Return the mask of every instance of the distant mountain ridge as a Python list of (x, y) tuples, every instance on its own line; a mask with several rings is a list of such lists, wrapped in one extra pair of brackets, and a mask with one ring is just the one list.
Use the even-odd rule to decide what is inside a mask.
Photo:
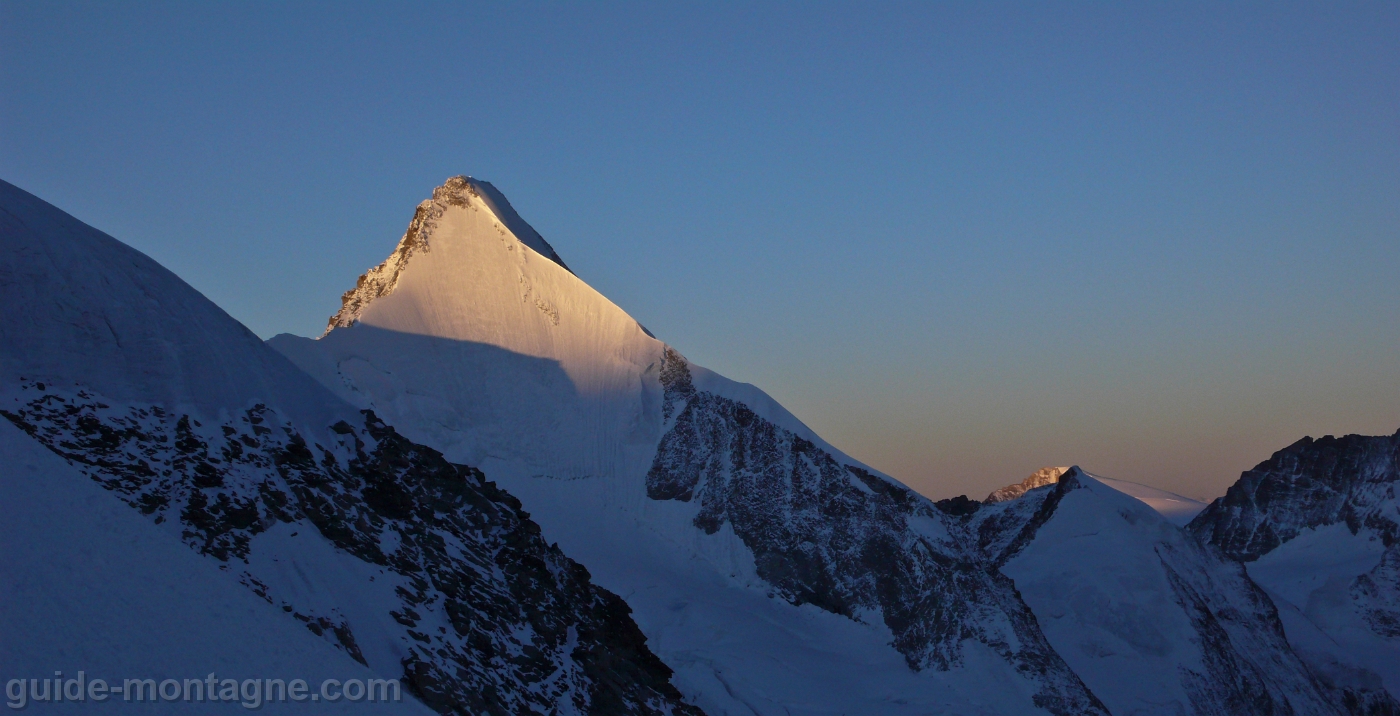
[(1400, 502), (1395, 491), (1400, 475), (1400, 432), (1389, 436), (1329, 436), (1316, 440), (1306, 437), (1278, 452), (1242, 476), (1223, 497), (1216, 500), (1189, 525), (1191, 531), (1236, 559), (1251, 562), (1299, 535), (1304, 530), (1342, 523), (1352, 532), (1373, 531), (1388, 547), (1400, 541)]
[(1062, 475), (1069, 471), (1071, 467), (1044, 467), (1034, 472), (1021, 482), (1000, 488), (990, 493), (984, 502), (989, 503), (1002, 502), (1018, 498), (1030, 490), (1058, 482)]
[(1343, 713), (1385, 713), (1397, 704), (1376, 684), (1343, 686), (1320, 679), (1309, 664), (1293, 652), (1271, 602), (1240, 565), (1203, 546), (1142, 501), (1073, 466), (1054, 483), (1030, 490), (1018, 499), (989, 504), (967, 515), (964, 530), (1015, 584), (1038, 617), (1048, 639), (1115, 713), (1169, 711), (1174, 708), (1197, 714), (1275, 713), (1331, 713), (1337, 703), (1350, 703)]

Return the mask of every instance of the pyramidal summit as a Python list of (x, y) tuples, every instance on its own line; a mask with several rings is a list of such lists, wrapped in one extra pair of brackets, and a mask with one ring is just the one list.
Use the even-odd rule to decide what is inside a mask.
[[(187, 663), (249, 674), (283, 672), (400, 684), (406, 697), (389, 705), (345, 701), (344, 707), (440, 714), (1201, 714), (1400, 714), (1399, 436), (1308, 439), (1275, 454), (1210, 505), (1071, 466), (1047, 468), (978, 502), (963, 496), (932, 500), (838, 450), (762, 391), (698, 366), (585, 283), (489, 182), (454, 176), (417, 207), (401, 239), (348, 290), (319, 338), (278, 335), (265, 343), (157, 263), (18, 188), (0, 183), (0, 456), (6, 459), (0, 677), (86, 669), (177, 678)], [(146, 629), (165, 615), (180, 620), (179, 632)]]

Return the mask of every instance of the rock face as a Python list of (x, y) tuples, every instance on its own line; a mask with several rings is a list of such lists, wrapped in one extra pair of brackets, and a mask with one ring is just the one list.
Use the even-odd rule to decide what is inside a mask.
[(649, 498), (700, 502), (694, 526), (711, 535), (727, 524), (753, 553), (758, 575), (771, 585), (775, 595), (794, 605), (810, 604), (842, 616), (879, 615), (911, 668), (946, 670), (963, 662), (964, 639), (975, 639), (1038, 683), (1034, 704), (1054, 714), (1107, 713), (1103, 707), (1046, 642), (1011, 582), (948, 536), (944, 514), (919, 495), (860, 468), (842, 464), (826, 451), (759, 416), (742, 403), (695, 389), (685, 358), (667, 347), (659, 375), (665, 389), (663, 413), (669, 424), (646, 480)]
[(1396, 628), (1400, 595), (1396, 553), (1400, 546), (1400, 435), (1350, 436), (1301, 439), (1242, 475), (1223, 497), (1214, 501), (1186, 527), (1202, 541), (1247, 565), (1251, 577), (1267, 590), (1278, 607), (1290, 640), (1320, 676), (1336, 683), (1400, 694), (1400, 635)]
[(406, 688), (441, 714), (699, 714), (670, 683), (670, 669), (650, 652), (624, 601), (594, 584), (587, 570), (546, 542), (519, 502), (473, 468), (448, 461), (437, 451), (409, 441), (370, 412), (361, 412), (336, 399), (174, 276), (138, 253), (6, 183), (0, 185), (0, 299), (17, 310), (0, 313), (1, 416), (74, 466), (169, 535), (216, 562), (270, 606), (266, 618), (293, 620), (379, 674), (402, 679)]
[(1364, 530), (1372, 532), (1388, 546), (1400, 541), (1400, 515), (1396, 491), (1400, 475), (1400, 432), (1390, 436), (1374, 437), (1355, 435), (1300, 440), (1249, 471), (1189, 524), (1188, 530), (1235, 558), (1249, 563), (1308, 530), (1341, 523), (1354, 534)]
[(1044, 467), (1031, 474), (1020, 483), (1009, 485), (994, 491), (986, 498), (985, 503), (996, 503), (1015, 499), (1032, 489), (1056, 483), (1064, 473), (1071, 469), (1067, 467)]
[[(204, 687), (191, 693), (205, 702), (144, 705), (137, 710), (156, 713), (213, 714), (239, 709), (238, 702), (261, 713), (304, 713), (308, 708), (282, 693), (236, 695), (241, 678), (263, 675), (305, 680), (313, 692), (327, 679), (359, 680), (368, 693), (364, 699), (338, 701), (336, 713), (432, 715), (432, 710), (308, 630), (303, 622), (287, 617), (218, 568), (221, 563), (203, 556), (171, 537), (84, 474), (5, 420), (0, 418), (0, 488), (5, 496), (0, 506), (0, 622), (0, 672), (11, 678), (51, 677), (57, 669), (74, 678), (69, 666), (81, 664), (89, 684), (100, 678), (121, 687), (123, 678), (207, 678), (214, 673), (216, 697), (228, 685), (224, 702), (210, 702)], [(39, 711), (64, 708), (16, 694), (12, 685), (7, 703)]]

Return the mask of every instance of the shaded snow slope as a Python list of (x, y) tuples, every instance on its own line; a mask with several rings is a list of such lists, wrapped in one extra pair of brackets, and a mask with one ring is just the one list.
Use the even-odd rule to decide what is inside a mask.
[[(235, 577), (167, 535), (60, 458), (6, 422), (0, 420), (0, 486), (5, 496), (0, 504), (0, 610), (0, 678), (52, 678), (55, 670), (74, 680), (82, 669), (88, 680), (99, 678), (120, 686), (124, 678), (203, 679), (212, 671), (221, 679), (306, 679), (316, 690), (323, 679), (381, 678), (238, 584)], [(431, 712), (409, 694), (398, 704), (349, 703), (318, 705), (331, 711), (427, 714)], [(162, 713), (225, 712), (238, 706), (209, 702), (147, 704), (141, 708)], [(274, 711), (306, 710), (307, 704), (264, 704)], [(89, 704), (71, 704), (73, 710), (94, 708)]]
[(1386, 548), (1378, 534), (1365, 532), (1354, 535), (1341, 524), (1309, 530), (1247, 565), (1250, 576), (1268, 592), (1280, 610), (1289, 638), (1302, 656), (1317, 664), (1319, 671), (1340, 682), (1362, 684), (1381, 683), (1392, 693), (1400, 693), (1400, 586), (1394, 572), (1397, 547)]
[(1095, 476), (1095, 478), (1103, 484), (1139, 500), (1151, 507), (1174, 525), (1183, 526), (1188, 523), (1206, 507), (1206, 503), (1153, 487), (1127, 481)]
[(315, 635), (345, 658), (403, 683), (424, 702), (445, 713), (696, 713), (669, 683), (670, 671), (648, 650), (623, 601), (593, 584), (587, 571), (544, 541), (517, 501), (473, 468), (451, 462), (334, 396), (177, 278), (149, 259), (9, 184), (0, 184), (0, 338), (0, 415), (71, 465), (166, 535), (204, 556), (272, 608), (272, 618)]
[(274, 352), (264, 350), (260, 339), (179, 278), (147, 257), (10, 184), (0, 181), (0, 307), (0, 380), (13, 386), (19, 378), (80, 383), (115, 400), (160, 404), (170, 410), (212, 417), (261, 402), (305, 426), (325, 427), (344, 405)]

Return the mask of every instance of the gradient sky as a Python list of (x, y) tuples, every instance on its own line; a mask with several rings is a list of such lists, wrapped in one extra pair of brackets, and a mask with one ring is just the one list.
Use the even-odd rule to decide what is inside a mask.
[(280, 332), (317, 335), (357, 275), (390, 253), (418, 203), (447, 176), (466, 173), (494, 182), (579, 275), (697, 363), (763, 388), (837, 446), (935, 498), (966, 492), (976, 498), (1043, 465), (1067, 464), (1196, 496), (1217, 496), (1245, 469), (1302, 436), (1400, 429), (1400, 3), (1237, 4), (1061, 3), (854, 4), (548, 4), (17, 3), (0, 1), (0, 175), (159, 260), (265, 338)]

